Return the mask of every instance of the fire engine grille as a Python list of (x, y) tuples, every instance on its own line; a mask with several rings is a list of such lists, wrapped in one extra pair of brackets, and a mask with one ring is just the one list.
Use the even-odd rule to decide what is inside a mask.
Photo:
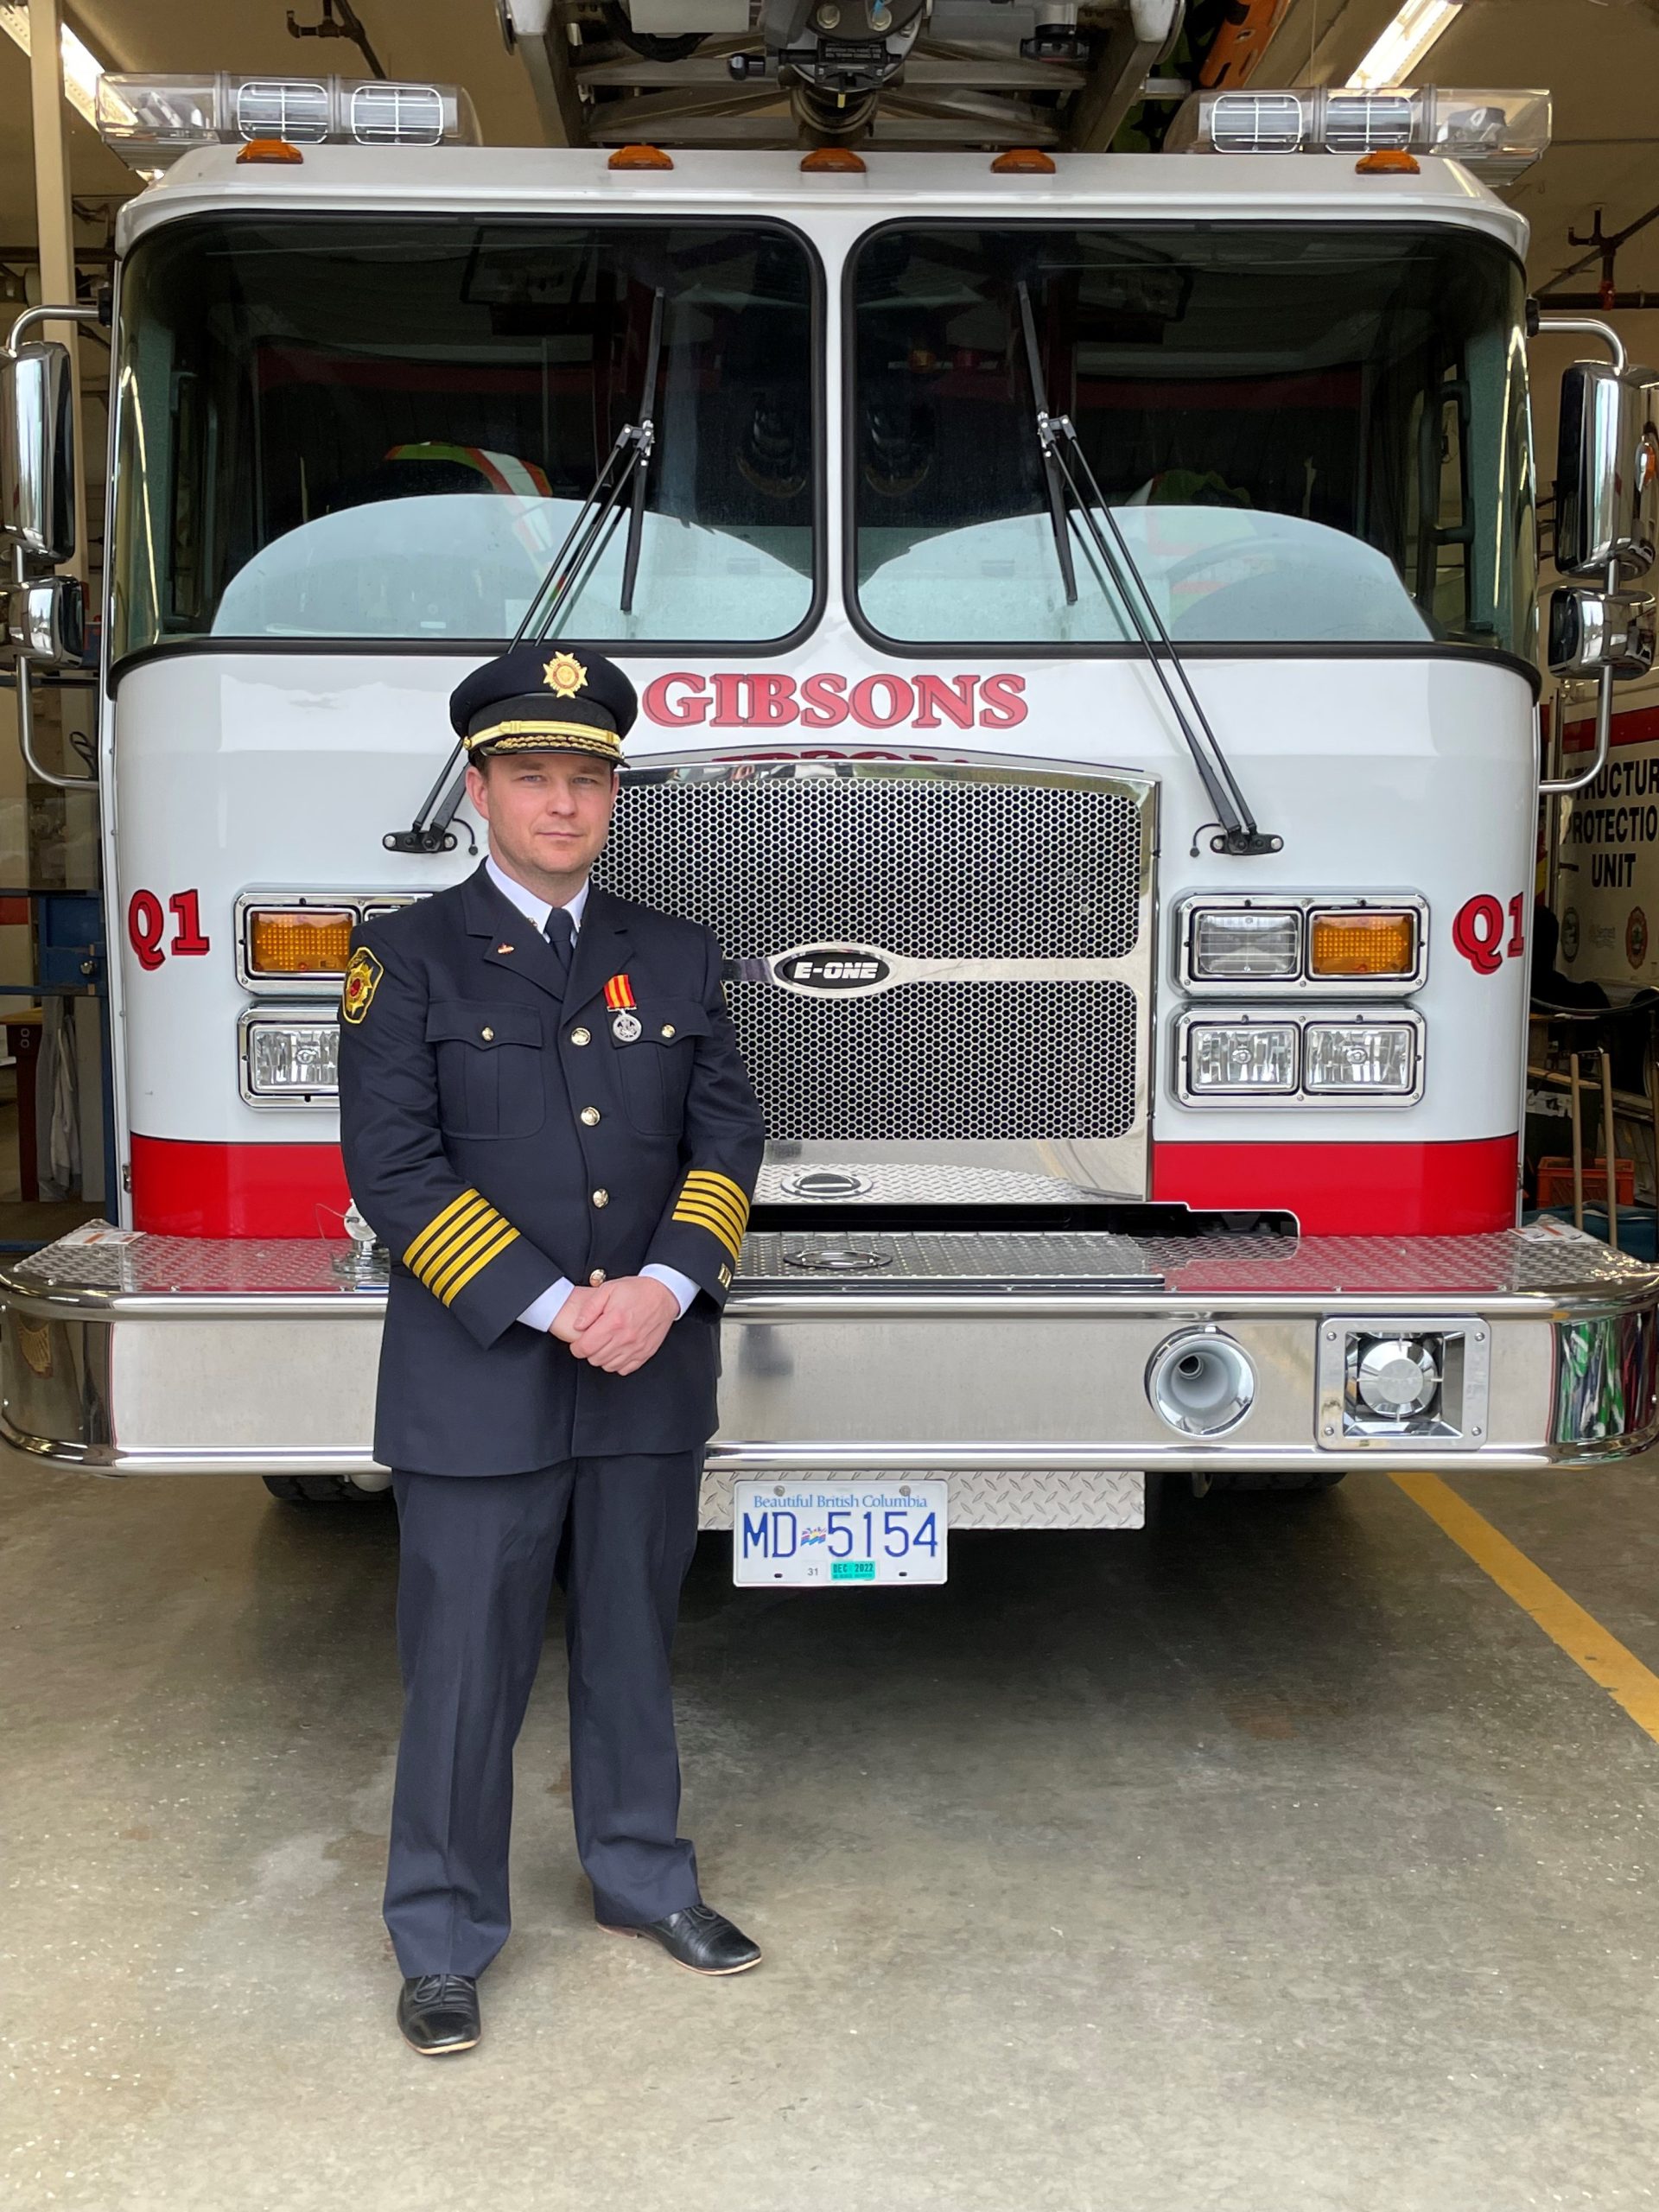
[[(1136, 952), (1141, 909), (1142, 805), (1133, 786), (887, 766), (826, 772), (738, 765), (627, 779), (598, 878), (614, 893), (704, 923), (745, 973), (727, 988), (739, 1040), (773, 1141), (806, 1144), (938, 1144), (1120, 1139), (1136, 1127), (1139, 1009), (1134, 984), (1117, 975), (1042, 975), (1044, 962), (1116, 963)], [(1020, 963), (1024, 971), (910, 977), (874, 995), (787, 991), (756, 976), (758, 962), (798, 947), (839, 944), (869, 947), (896, 960)]]
[(1123, 983), (1004, 982), (916, 984), (873, 998), (812, 1001), (754, 982), (737, 982), (728, 988), (739, 1039), (773, 1139), (842, 1142), (871, 1140), (935, 1141), (1110, 1137), (1125, 1134), (1135, 1119), (1135, 996)]
[(700, 921), (715, 931), (728, 957), (777, 954), (797, 945), (846, 941), (918, 959), (1112, 959), (1135, 946), (1141, 871), (1141, 810), (1127, 792), (1041, 783), (947, 780), (920, 769), (863, 779), (810, 775), (634, 783), (626, 786), (598, 878), (617, 893)]

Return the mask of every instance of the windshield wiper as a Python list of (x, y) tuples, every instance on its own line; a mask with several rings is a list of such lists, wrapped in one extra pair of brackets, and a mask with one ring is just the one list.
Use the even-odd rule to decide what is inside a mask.
[[(624, 613), (632, 611), (644, 521), (646, 481), (656, 437), (652, 411), (661, 353), (664, 289), (658, 286), (654, 292), (638, 420), (625, 423), (540, 582), (507, 649), (547, 638), (566, 606), (579, 595), (610, 544), (623, 518), (622, 496), (632, 486), (620, 604)], [(382, 838), (385, 849), (399, 853), (431, 854), (454, 849), (458, 841), (451, 826), (465, 791), (464, 740), (457, 739), (409, 829), (389, 832)]]
[[(1061, 572), (1066, 605), (1076, 605), (1078, 596), (1071, 541), (1065, 488), (1055, 455), (1045, 442), (1041, 448), (1045, 486), (1057, 556)], [(1047, 397), (1028, 285), (1022, 279), (1017, 286), (1027, 360), (1039, 421), (1047, 416)]]
[(1179, 728), (1217, 816), (1211, 849), (1235, 856), (1255, 856), (1281, 851), (1283, 838), (1261, 831), (1212, 729), (1185, 665), (1085, 454), (1070, 416), (1050, 414), (1028, 285), (1022, 278), (1017, 284), (1027, 366), (1035, 408), (1035, 421), (1067, 604), (1076, 603), (1077, 592), (1068, 524), (1075, 515), (1109, 578)]

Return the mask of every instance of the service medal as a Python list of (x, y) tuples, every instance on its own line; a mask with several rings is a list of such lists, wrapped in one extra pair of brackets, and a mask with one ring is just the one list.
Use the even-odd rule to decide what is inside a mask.
[(620, 1044), (631, 1044), (638, 1039), (642, 1033), (642, 1025), (637, 1015), (632, 1012), (625, 1010), (616, 1014), (611, 1025), (613, 1036)]

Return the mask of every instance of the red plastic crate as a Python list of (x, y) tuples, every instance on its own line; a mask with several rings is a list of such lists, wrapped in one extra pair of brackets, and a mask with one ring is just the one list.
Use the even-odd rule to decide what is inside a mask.
[[(1573, 1201), (1572, 1164), (1570, 1157), (1546, 1156), (1539, 1160), (1537, 1173), (1537, 1205), (1541, 1210), (1570, 1206)], [(1584, 1199), (1605, 1206), (1607, 1197), (1605, 1155), (1584, 1162), (1582, 1185)], [(1615, 1162), (1618, 1202), (1621, 1207), (1631, 1205), (1634, 1197), (1634, 1161), (1620, 1156)]]

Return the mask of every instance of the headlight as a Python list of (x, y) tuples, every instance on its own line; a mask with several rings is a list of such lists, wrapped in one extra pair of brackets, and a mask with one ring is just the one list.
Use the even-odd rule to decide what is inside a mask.
[(245, 1015), (241, 1022), (241, 1085), (244, 1096), (251, 1101), (302, 1103), (331, 1100), (338, 1096), (338, 1024), (333, 1020), (289, 1018), (255, 1010)]
[(1305, 1033), (1303, 1085), (1309, 1094), (1402, 1096), (1411, 1093), (1416, 1084), (1416, 1038), (1414, 1026), (1405, 1023), (1309, 1024)]
[(1243, 1022), (1224, 1023), (1192, 1022), (1187, 1028), (1185, 1064), (1187, 1091), (1193, 1096), (1289, 1094), (1297, 1089), (1297, 1026), (1294, 1023)]
[(1288, 979), (1300, 976), (1301, 962), (1301, 916), (1294, 909), (1239, 908), (1201, 909), (1193, 917), (1191, 955), (1192, 972), (1195, 977), (1215, 980)]

